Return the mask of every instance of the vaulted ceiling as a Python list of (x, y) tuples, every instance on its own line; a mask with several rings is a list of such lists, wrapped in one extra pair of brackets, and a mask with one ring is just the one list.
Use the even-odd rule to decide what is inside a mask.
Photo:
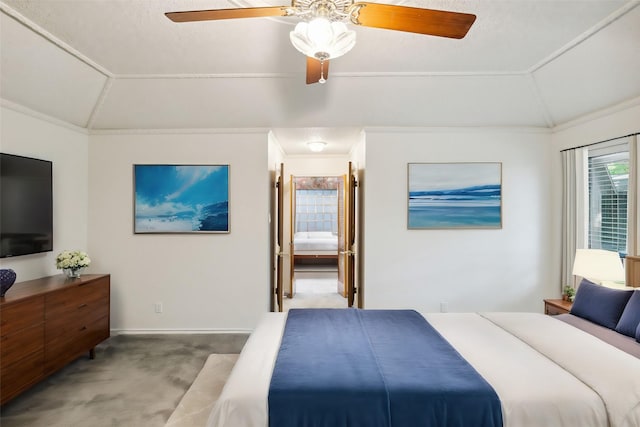
[(389, 0), (384, 3), (473, 13), (478, 17), (465, 39), (457, 40), (356, 26), (357, 40), (354, 50), (332, 61), (328, 83), (305, 85), (305, 57), (294, 49), (288, 39), (296, 18), (258, 18), (176, 24), (163, 15), (170, 11), (288, 4), (277, 0), (1, 0), (0, 97), (8, 101), (90, 130), (117, 129), (277, 128), (330, 128), (458, 126), (528, 126), (549, 128), (640, 96), (640, 0)]

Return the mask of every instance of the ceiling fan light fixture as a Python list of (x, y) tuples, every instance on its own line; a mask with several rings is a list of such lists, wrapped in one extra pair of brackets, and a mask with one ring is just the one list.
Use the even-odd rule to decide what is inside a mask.
[(309, 141), (308, 143), (307, 141), (307, 145), (312, 152), (322, 152), (326, 146), (327, 144), (326, 142), (322, 141)]
[(330, 44), (332, 40), (333, 36), (333, 29), (329, 20), (325, 18), (321, 17), (320, 18), (316, 18), (309, 22), (306, 29), (306, 34), (310, 41), (312, 43), (317, 46), (324, 46)]
[(349, 51), (354, 47), (356, 39), (356, 33), (348, 28), (343, 22), (331, 22), (326, 18), (322, 17), (318, 17), (309, 22), (304, 21), (297, 24), (294, 30), (290, 34), (290, 38), (293, 45), (296, 49), (307, 56), (323, 61), (336, 58), (343, 55)]

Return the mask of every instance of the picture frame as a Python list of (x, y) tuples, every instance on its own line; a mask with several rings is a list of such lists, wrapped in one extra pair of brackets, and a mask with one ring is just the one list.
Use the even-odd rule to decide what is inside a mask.
[(199, 233), (229, 233), (229, 165), (167, 164), (133, 164), (134, 213), (134, 234)]
[(408, 163), (408, 206), (407, 225), (408, 229), (502, 229), (502, 162), (461, 162), (459, 163)]

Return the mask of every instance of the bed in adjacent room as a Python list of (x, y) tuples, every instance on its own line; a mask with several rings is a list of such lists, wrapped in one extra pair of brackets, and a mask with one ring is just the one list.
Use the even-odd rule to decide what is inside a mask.
[(333, 258), (337, 259), (338, 243), (338, 235), (331, 232), (316, 231), (314, 232), (296, 232), (294, 235), (294, 255), (296, 259), (323, 258)]
[[(559, 318), (536, 313), (453, 313), (421, 314), (411, 310), (306, 310), (267, 314), (247, 342), (210, 416), (208, 425), (214, 427), (347, 426), (401, 426), (420, 425), (428, 420), (434, 425), (460, 426), (555, 427), (640, 427), (640, 292), (634, 290), (623, 296), (606, 291), (601, 295), (602, 287), (581, 286), (576, 297), (575, 313)], [(604, 331), (594, 332), (591, 325), (599, 325), (610, 338), (600, 336)], [(314, 335), (305, 336), (305, 330), (312, 330)], [(471, 418), (459, 417), (468, 413)]]

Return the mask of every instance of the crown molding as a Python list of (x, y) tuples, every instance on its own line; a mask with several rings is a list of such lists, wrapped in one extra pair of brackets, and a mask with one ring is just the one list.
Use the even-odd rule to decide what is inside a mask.
[(266, 138), (271, 130), (270, 128), (182, 128), (174, 129), (169, 128), (165, 129), (93, 129), (89, 130), (89, 135), (165, 135), (174, 134), (178, 135), (193, 134), (264, 134)]
[(507, 126), (503, 127), (497, 126), (489, 126), (485, 127), (479, 126), (461, 126), (457, 127), (364, 127), (365, 134), (390, 133), (459, 133), (470, 132), (477, 133), (481, 132), (492, 133), (498, 132), (511, 133), (544, 134), (552, 134), (551, 128), (543, 127), (519, 126)]
[(620, 103), (579, 117), (569, 121), (565, 122), (554, 127), (550, 130), (554, 133), (568, 129), (612, 114), (640, 105), (640, 96)]
[(89, 130), (54, 117), (34, 110), (3, 98), (0, 98), (0, 106), (31, 117), (59, 126), (66, 128), (79, 133), (87, 135), (89, 134)]

